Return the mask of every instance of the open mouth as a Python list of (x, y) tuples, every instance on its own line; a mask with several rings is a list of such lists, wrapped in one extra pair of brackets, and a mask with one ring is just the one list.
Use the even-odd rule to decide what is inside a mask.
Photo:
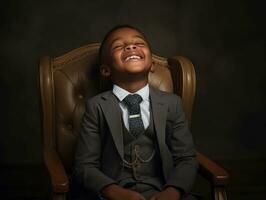
[(128, 54), (124, 56), (123, 57), (123, 61), (125, 62), (132, 61), (136, 61), (143, 60), (143, 56), (140, 54), (132, 53), (134, 54), (130, 53), (132, 54)]
[(141, 56), (134, 55), (126, 57), (125, 62), (129, 61), (130, 60), (140, 60), (143, 58)]

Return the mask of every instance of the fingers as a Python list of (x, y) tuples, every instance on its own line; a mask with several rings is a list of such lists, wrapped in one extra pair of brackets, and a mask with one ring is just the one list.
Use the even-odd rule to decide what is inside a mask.
[(131, 191), (130, 190), (131, 195), (127, 198), (124, 200), (128, 199), (133, 200), (146, 200), (145, 197), (143, 197), (140, 193), (133, 191), (135, 192)]
[(147, 200), (140, 194), (139, 193), (140, 197), (140, 200)]
[(156, 196), (154, 196), (149, 199), (150, 200), (157, 200)]

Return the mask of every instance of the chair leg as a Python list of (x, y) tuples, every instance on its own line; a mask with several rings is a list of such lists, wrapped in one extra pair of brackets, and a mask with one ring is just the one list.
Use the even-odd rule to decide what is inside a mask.
[(212, 199), (215, 200), (227, 200), (227, 197), (226, 192), (224, 187), (213, 187), (212, 190)]

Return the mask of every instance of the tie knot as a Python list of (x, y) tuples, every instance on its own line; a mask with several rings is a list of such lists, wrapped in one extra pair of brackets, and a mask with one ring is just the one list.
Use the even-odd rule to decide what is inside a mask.
[(126, 96), (123, 100), (124, 103), (129, 107), (131, 107), (135, 105), (139, 105), (142, 101), (142, 97), (140, 95), (136, 94), (130, 94)]

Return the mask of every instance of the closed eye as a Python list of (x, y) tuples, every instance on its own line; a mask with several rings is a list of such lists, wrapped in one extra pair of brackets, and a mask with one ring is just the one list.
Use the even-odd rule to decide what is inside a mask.
[(143, 42), (136, 42), (135, 45), (140, 46), (145, 46), (145, 43)]
[(114, 50), (122, 49), (123, 47), (123, 45), (117, 45), (112, 48)]

